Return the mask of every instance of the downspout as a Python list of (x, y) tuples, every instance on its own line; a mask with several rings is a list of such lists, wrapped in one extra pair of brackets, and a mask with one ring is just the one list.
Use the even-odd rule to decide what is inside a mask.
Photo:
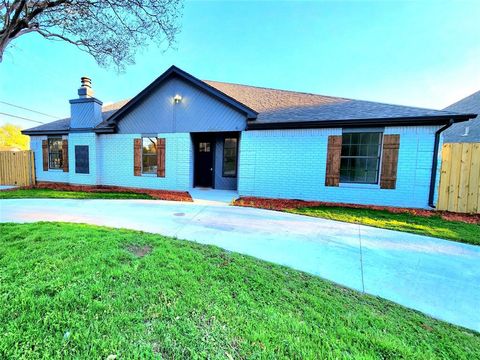
[(428, 204), (430, 207), (435, 208), (434, 200), (436, 180), (438, 163), (438, 154), (439, 148), (440, 136), (443, 131), (447, 129), (455, 122), (451, 118), (448, 123), (448, 124), (439, 129), (435, 132), (434, 149), (433, 154), (431, 174), (429, 193)]

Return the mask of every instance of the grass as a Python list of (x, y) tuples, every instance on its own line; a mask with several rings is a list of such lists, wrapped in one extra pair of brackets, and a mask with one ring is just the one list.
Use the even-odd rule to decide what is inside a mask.
[(382, 228), (418, 234), (457, 241), (476, 245), (480, 245), (480, 224), (472, 224), (456, 221), (445, 220), (438, 216), (425, 217), (404, 213), (393, 213), (382, 210), (378, 210), (322, 206), (310, 207), (294, 209), (289, 209), (288, 212), (304, 215), (329, 219), (352, 223), (357, 223)]
[(67, 191), (48, 189), (15, 189), (17, 190), (0, 191), (0, 199), (38, 198), (50, 198), (73, 199), (154, 199), (150, 195), (138, 193), (122, 192), (94, 192), (72, 191)]
[(124, 358), (155, 358), (288, 359), (434, 359), (480, 359), (480, 334), (438, 321), (385, 300), (358, 293), (304, 273), (212, 247), (141, 232), (63, 223), (35, 223), (31, 224), (0, 224), (0, 358), (105, 358), (111, 354)]

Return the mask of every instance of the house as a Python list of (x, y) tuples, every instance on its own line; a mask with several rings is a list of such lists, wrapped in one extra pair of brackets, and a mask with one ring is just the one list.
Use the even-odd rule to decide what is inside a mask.
[[(454, 124), (444, 132), (444, 142), (449, 143), (467, 143), (476, 142), (480, 143), (480, 119), (476, 118), (468, 121)], [(471, 113), (480, 114), (480, 91), (477, 91), (469, 96), (445, 108), (444, 110), (463, 113)]]
[(93, 94), (90, 79), (84, 77), (78, 91), (79, 97), (70, 101), (71, 117), (22, 131), (31, 137), (31, 147), (35, 154), (36, 175), (38, 181), (187, 191), (194, 187), (237, 190), (239, 195), (423, 208), (433, 204), (437, 171), (438, 147), (442, 130), (449, 124), (469, 120), (474, 114), (425, 109), (212, 81), (202, 81), (173, 65), (152, 83), (132, 99), (105, 106)]

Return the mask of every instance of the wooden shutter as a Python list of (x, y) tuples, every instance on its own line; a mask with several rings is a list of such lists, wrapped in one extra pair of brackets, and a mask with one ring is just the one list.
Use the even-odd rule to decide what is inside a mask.
[(397, 174), (398, 160), (398, 156), (400, 141), (400, 135), (396, 134), (392, 135), (384, 135), (383, 141), (382, 164), (381, 168), (380, 189), (395, 189), (396, 185)]
[(48, 140), (42, 140), (42, 147), (43, 167), (43, 171), (48, 171), (48, 155), (49, 157), (48, 150)]
[(62, 158), (63, 172), (67, 172), (69, 171), (68, 152), (68, 140), (63, 140), (62, 143)]
[(328, 139), (327, 160), (326, 163), (326, 171), (325, 186), (339, 186), (340, 180), (340, 166), (342, 143), (342, 136), (341, 135), (337, 136), (329, 136)]
[(142, 162), (142, 140), (141, 138), (139, 139), (134, 139), (134, 176), (141, 176)]
[(165, 177), (165, 157), (166, 143), (166, 139), (164, 138), (157, 138), (157, 177)]

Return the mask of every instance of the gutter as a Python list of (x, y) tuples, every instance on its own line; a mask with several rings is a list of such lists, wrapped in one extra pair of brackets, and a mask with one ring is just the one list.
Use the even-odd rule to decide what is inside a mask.
[(431, 175), (429, 191), (428, 204), (431, 208), (436, 208), (434, 201), (435, 189), (437, 173), (438, 161), (438, 154), (439, 148), (440, 136), (442, 132), (450, 127), (455, 121), (451, 118), (447, 125), (442, 127), (435, 132), (434, 149), (432, 162)]
[(454, 119), (455, 122), (460, 122), (468, 120), (475, 117), (475, 114), (466, 114), (456, 115), (451, 115), (430, 116), (408, 117), (386, 118), (347, 119), (326, 120), (308, 121), (293, 121), (271, 122), (263, 122), (247, 123), (247, 130), (256, 130), (299, 129), (325, 128), (346, 127), (358, 127), (381, 126), (404, 126), (427, 125), (443, 125), (447, 121)]

